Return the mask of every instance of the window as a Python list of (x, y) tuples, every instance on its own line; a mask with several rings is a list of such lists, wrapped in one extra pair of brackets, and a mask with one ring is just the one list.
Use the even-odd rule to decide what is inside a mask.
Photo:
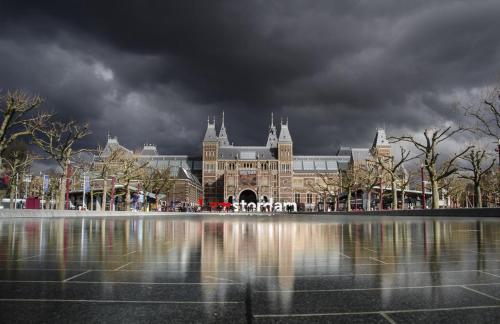
[(312, 195), (311, 193), (307, 193), (306, 197), (306, 201), (308, 204), (312, 204)]
[(300, 193), (295, 193), (295, 202), (297, 205), (300, 204)]

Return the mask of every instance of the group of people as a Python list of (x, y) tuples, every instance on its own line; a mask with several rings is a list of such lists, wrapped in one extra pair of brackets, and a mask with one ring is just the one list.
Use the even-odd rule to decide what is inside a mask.
[(144, 199), (145, 197), (143, 191), (139, 191), (138, 193), (136, 192), (133, 193), (131, 199), (132, 205), (131, 207), (133, 212), (135, 212), (142, 209), (142, 207), (144, 203)]

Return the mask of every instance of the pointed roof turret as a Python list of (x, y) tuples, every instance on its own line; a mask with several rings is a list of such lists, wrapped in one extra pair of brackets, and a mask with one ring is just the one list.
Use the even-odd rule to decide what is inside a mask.
[(273, 113), (271, 113), (271, 124), (269, 130), (268, 138), (266, 146), (269, 147), (273, 148), (277, 147), (278, 138), (277, 137), (277, 132), (276, 128), (274, 124), (273, 115)]
[(208, 117), (207, 123), (207, 127), (203, 142), (217, 142), (218, 140), (218, 138), (216, 134), (215, 125), (215, 117), (213, 123), (210, 122), (210, 118)]
[(218, 140), (220, 145), (223, 146), (230, 146), (227, 133), (225, 128), (224, 117), (224, 110), (222, 113), (222, 124), (219, 133)]
[(372, 147), (372, 148), (384, 146), (390, 146), (390, 144), (388, 140), (387, 139), (385, 129), (381, 128), (378, 128), (376, 133)]
[(386, 136), (386, 134), (385, 129), (382, 128), (378, 128), (375, 136), (371, 150), (371, 154), (378, 156), (391, 156), (392, 154), (391, 145)]
[(292, 141), (292, 140), (288, 127), (288, 117), (286, 123), (283, 123), (283, 120), (281, 120), (281, 127), (279, 137), (279, 142), (282, 142), (287, 143), (285, 142), (291, 143)]

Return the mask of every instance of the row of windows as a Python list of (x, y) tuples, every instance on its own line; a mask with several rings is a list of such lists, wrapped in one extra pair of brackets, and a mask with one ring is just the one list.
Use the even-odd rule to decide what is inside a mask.
[(213, 163), (204, 163), (204, 171), (207, 172), (215, 172), (215, 164)]
[[(307, 193), (306, 196), (306, 203), (311, 204), (313, 203), (313, 197), (312, 193)], [(295, 193), (295, 203), (299, 204), (300, 202), (301, 204), (300, 194), (301, 193)]]
[[(238, 162), (240, 163), (234, 162), (219, 162), (217, 167), (221, 170), (236, 170), (237, 167), (244, 168), (252, 168), (250, 169), (260, 168), (263, 170), (277, 170), (278, 163), (276, 162)], [(288, 171), (290, 167), (291, 166), (288, 166)]]
[(215, 157), (216, 153), (215, 151), (205, 151), (205, 157)]
[(290, 158), (291, 156), (291, 152), (289, 148), (282, 148), (280, 151), (280, 157), (286, 157)]
[(291, 165), (288, 163), (282, 163), (281, 166), (281, 170), (279, 171), (286, 172), (290, 172), (291, 168)]

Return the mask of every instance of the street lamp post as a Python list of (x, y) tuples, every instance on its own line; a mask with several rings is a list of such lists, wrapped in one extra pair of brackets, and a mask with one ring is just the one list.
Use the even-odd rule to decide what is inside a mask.
[(424, 172), (424, 166), (425, 165), (421, 164), (421, 177), (422, 195), (422, 209), (426, 209), (426, 204), (425, 189)]

